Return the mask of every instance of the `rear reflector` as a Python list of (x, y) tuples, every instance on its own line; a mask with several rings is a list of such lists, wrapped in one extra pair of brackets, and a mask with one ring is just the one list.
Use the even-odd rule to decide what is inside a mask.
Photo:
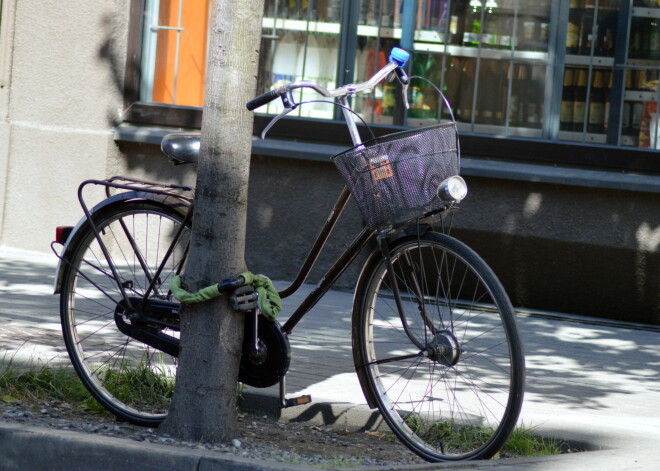
[(56, 236), (55, 241), (60, 244), (64, 245), (69, 237), (72, 231), (73, 227), (71, 226), (58, 226), (56, 229)]

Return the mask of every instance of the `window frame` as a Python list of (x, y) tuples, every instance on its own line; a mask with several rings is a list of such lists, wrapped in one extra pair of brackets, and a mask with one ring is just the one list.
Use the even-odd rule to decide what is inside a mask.
[[(660, 156), (658, 150), (600, 144), (513, 137), (501, 137), (471, 133), (461, 133), (461, 150), (463, 155), (477, 158), (586, 168), (660, 175)], [(139, 95), (142, 29), (142, 16), (145, 0), (131, 0), (125, 75), (123, 122), (134, 125), (200, 129), (202, 120), (202, 108), (145, 102), (139, 101)], [(288, 117), (281, 120), (269, 133), (269, 137), (309, 141), (309, 136), (324, 136), (319, 142), (344, 145), (350, 141), (346, 139), (345, 127), (341, 121), (293, 117)], [(410, 128), (400, 126), (390, 126), (371, 124), (370, 128), (377, 136)], [(257, 136), (273, 116), (256, 113), (253, 133)], [(339, 36), (345, 40), (349, 33), (344, 33)], [(348, 30), (343, 22), (342, 31)]]

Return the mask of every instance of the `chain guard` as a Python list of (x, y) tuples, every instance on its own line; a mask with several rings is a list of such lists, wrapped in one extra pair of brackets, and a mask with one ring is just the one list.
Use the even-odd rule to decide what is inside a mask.
[(259, 314), (258, 321), (258, 336), (261, 347), (266, 351), (256, 359), (251, 353), (254, 349), (254, 319), (250, 316), (245, 316), (245, 324), (243, 348), (239, 372), (239, 382), (253, 387), (262, 388), (269, 387), (278, 383), (287, 373), (290, 363), (290, 347), (288, 339), (277, 321), (268, 319)]

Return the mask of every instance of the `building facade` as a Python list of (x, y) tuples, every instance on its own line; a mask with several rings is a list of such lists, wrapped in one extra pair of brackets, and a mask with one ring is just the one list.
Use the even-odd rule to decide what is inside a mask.
[[(516, 306), (660, 324), (660, 165), (658, 119), (660, 64), (660, 4), (649, 0), (468, 0), (361, 0), (268, 0), (265, 5), (258, 87), (261, 93), (286, 80), (313, 79), (328, 87), (365, 79), (384, 63), (391, 47), (399, 45), (413, 52), (409, 74), (426, 77), (443, 91), (461, 133), (462, 171), (471, 191), (454, 216), (452, 233), (478, 250), (502, 280)], [(212, 8), (211, 0), (117, 0), (107, 3), (2, 0), (0, 26), (0, 244), (47, 252), (56, 225), (74, 224), (82, 214), (75, 193), (81, 180), (119, 175), (194, 185), (194, 168), (171, 167), (157, 146), (161, 137), (172, 130), (200, 128), (204, 89), (206, 47)], [(278, 123), (264, 141), (256, 138), (269, 120), (283, 109), (278, 102), (257, 110), (250, 182), (248, 265), (276, 279), (291, 279), (343, 184), (328, 156), (347, 148), (348, 139), (333, 104), (307, 103)], [(354, 108), (376, 136), (452, 118), (446, 103), (429, 83), (415, 79), (410, 86), (410, 110), (403, 109), (396, 87), (389, 83), (353, 101)], [(328, 264), (362, 224), (356, 207), (350, 206), (319, 264)], [(341, 278), (339, 286), (350, 290), (359, 266)], [(316, 98), (306, 94), (295, 97), (302, 102)], [(322, 276), (322, 270), (314, 270), (311, 282)]]

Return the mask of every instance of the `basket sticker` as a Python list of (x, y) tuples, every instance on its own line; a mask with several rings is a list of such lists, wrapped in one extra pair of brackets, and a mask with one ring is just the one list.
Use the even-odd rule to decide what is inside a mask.
[(375, 181), (393, 177), (393, 172), (388, 155), (382, 155), (375, 157), (369, 159), (369, 163), (372, 179)]

